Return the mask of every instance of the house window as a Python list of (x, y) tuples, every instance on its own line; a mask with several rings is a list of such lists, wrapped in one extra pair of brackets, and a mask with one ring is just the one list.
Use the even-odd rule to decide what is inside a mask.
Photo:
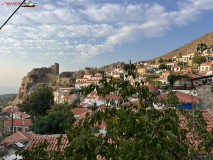
[(25, 128), (25, 132), (28, 132), (28, 128)]
[(18, 127), (18, 131), (22, 132), (22, 128), (20, 127)]

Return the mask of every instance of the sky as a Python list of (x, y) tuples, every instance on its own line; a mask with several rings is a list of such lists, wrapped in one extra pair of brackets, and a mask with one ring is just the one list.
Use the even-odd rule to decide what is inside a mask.
[[(34, 8), (27, 8), (21, 7), (18, 11), (4, 27), (0, 32), (0, 94), (7, 93), (17, 93), (23, 77), (34, 68), (48, 67), (55, 62), (60, 63), (60, 72), (67, 71), (74, 71), (88, 67), (98, 67), (120, 61), (128, 62), (130, 60), (134, 62), (150, 59), (164, 54), (196, 39), (203, 35), (212, 31), (213, 23), (212, 19), (213, 15), (213, 0), (62, 0), (58, 1), (52, 0), (36, 0), (32, 2), (39, 4)], [(18, 6), (17, 5), (0, 5), (0, 25), (3, 24)], [(1, 4), (5, 2), (22, 2), (19, 0), (0, 0)]]

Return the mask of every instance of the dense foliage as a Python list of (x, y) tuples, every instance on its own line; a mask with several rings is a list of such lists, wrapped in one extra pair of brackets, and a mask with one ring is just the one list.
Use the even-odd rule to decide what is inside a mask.
[(33, 125), (31, 128), (34, 133), (39, 134), (59, 134), (64, 133), (62, 126), (63, 123), (70, 123), (70, 124), (74, 123), (75, 118), (72, 112), (68, 113), (64, 113), (59, 111), (55, 112), (50, 113), (46, 116), (38, 120), (38, 122), (34, 124)]
[(206, 58), (202, 56), (198, 55), (195, 55), (192, 60), (193, 62), (193, 64), (198, 64), (199, 67), (204, 61), (205, 63), (206, 59)]
[(166, 69), (167, 68), (165, 64), (160, 64), (158, 68), (161, 69)]
[(8, 94), (4, 95), (0, 95), (0, 106), (4, 106), (2, 107), (9, 105), (9, 102), (13, 101), (16, 97), (16, 94)]
[[(196, 111), (186, 111), (182, 109), (177, 111), (175, 108), (178, 103), (178, 99), (174, 92), (170, 91), (164, 98), (160, 97), (157, 92), (150, 92), (148, 88), (137, 82), (133, 86), (127, 81), (115, 81), (112, 79), (107, 79), (103, 78), (100, 82), (104, 87), (92, 86), (82, 89), (82, 93), (86, 95), (95, 90), (96, 89), (99, 95), (105, 96), (111, 93), (115, 93), (121, 97), (118, 102), (119, 109), (117, 109), (114, 101), (107, 101), (106, 107), (104, 111), (98, 111), (95, 104), (92, 108), (92, 113), (87, 113), (85, 118), (79, 121), (75, 125), (64, 127), (65, 131), (70, 143), (61, 154), (56, 151), (55, 155), (51, 152), (52, 159), (89, 159), (95, 159), (99, 156), (109, 159), (135, 160), (148, 159), (154, 160), (161, 159), (166, 160), (177, 159), (181, 160), (196, 159), (211, 159), (211, 153), (213, 142), (213, 131), (207, 133), (205, 121), (202, 116), (202, 112), (194, 109)], [(45, 144), (31, 150), (19, 151), (18, 153), (23, 156), (23, 159), (31, 159), (31, 157), (39, 160), (51, 158), (45, 151)], [(104, 122), (106, 125), (106, 134), (96, 134), (93, 128), (100, 125)], [(124, 67), (129, 76), (135, 77), (134, 72), (135, 66), (131, 64)], [(129, 103), (129, 97), (136, 95), (139, 100), (138, 103)], [(154, 104), (163, 107), (163, 110), (159, 110), (155, 109)], [(179, 115), (183, 115), (185, 123), (179, 118)], [(39, 153), (40, 150), (42, 154)]]
[(54, 97), (52, 88), (46, 87), (42, 87), (40, 88), (34, 92), (30, 95), (21, 103), (17, 105), (20, 109), (20, 110), (29, 114), (33, 118), (37, 118), (41, 116), (45, 116), (47, 111), (48, 110), (49, 110), (54, 103)]
[(160, 77), (157, 75), (145, 75), (146, 78), (151, 79), (155, 79)]
[(182, 75), (172, 74), (167, 77), (167, 78), (171, 86), (172, 85), (173, 86), (175, 81), (179, 80), (183, 78), (188, 78), (188, 75)]
[(158, 61), (158, 63), (163, 63), (164, 61), (161, 57)]

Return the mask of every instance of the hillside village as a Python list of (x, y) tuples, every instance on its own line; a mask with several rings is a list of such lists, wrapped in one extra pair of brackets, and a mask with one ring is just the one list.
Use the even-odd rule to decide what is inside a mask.
[[(141, 87), (148, 87), (149, 91), (158, 92), (159, 96), (164, 96), (168, 93), (162, 92), (167, 85), (173, 85), (173, 90), (178, 98), (179, 102), (188, 110), (192, 110), (194, 104), (196, 104), (200, 110), (205, 110), (204, 114), (208, 122), (208, 129), (210, 130), (213, 126), (213, 101), (211, 97), (213, 96), (212, 88), (213, 66), (213, 48), (198, 51), (198, 53), (190, 53), (187, 55), (182, 55), (176, 56), (170, 59), (159, 59), (155, 61), (144, 61), (136, 63), (136, 71), (135, 69), (136, 78), (125, 76), (128, 74), (124, 69), (124, 64), (120, 65), (119, 62), (113, 69), (109, 70), (92, 69), (86, 68), (83, 75), (75, 79), (72, 77), (64, 77), (59, 75), (59, 64), (55, 63), (52, 67), (55, 71), (48, 70), (47, 74), (53, 74), (55, 78), (53, 82), (49, 83), (54, 90), (54, 100), (56, 104), (66, 103), (69, 105), (73, 105), (72, 111), (77, 121), (85, 117), (86, 113), (91, 112), (90, 106), (95, 105), (99, 108), (97, 109), (104, 111), (105, 107), (109, 100), (113, 100), (115, 108), (120, 109), (118, 102), (120, 97), (115, 93), (108, 94), (104, 97), (97, 94), (96, 90), (86, 96), (79, 93), (81, 89), (90, 85), (102, 87), (100, 82), (105, 76), (108, 80), (112, 79), (116, 81), (129, 81), (134, 86), (136, 82), (140, 83)], [(30, 132), (30, 126), (32, 122), (29, 114), (20, 112), (18, 107), (11, 105), (2, 109), (2, 113), (1, 115), (4, 119), (1, 129), (1, 133), (2, 137), (9, 136), (9, 137), (3, 139), (0, 145), (3, 148), (7, 147), (9, 155), (14, 156), (15, 151), (21, 148), (32, 148), (32, 145), (37, 144), (42, 139), (46, 139), (50, 142), (52, 141), (50, 148), (54, 148), (55, 142), (54, 142), (59, 135), (40, 135)], [(97, 131), (100, 133), (106, 133), (106, 126), (104, 122)], [(194, 56), (203, 57), (203, 62), (199, 64), (195, 62)], [(138, 104), (139, 100), (135, 97), (129, 97), (129, 102)], [(35, 77), (31, 76), (31, 80), (26, 80), (34, 83), (39, 82), (39, 77)], [(163, 108), (154, 104), (157, 110)], [(38, 71), (34, 69), (33, 73), (35, 74)], [(42, 71), (46, 74), (46, 69)], [(65, 136), (65, 141), (67, 141), (67, 137)]]

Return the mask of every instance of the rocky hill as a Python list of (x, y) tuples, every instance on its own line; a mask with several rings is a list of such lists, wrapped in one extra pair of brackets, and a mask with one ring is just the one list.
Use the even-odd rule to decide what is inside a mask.
[(17, 95), (14, 101), (13, 100), (13, 104), (16, 104), (20, 102), (26, 97), (36, 90), (40, 87), (43, 87), (50, 86), (54, 88), (58, 87), (60, 85), (66, 85), (72, 83), (72, 84), (75, 82), (76, 78), (80, 78), (85, 74), (94, 74), (98, 72), (99, 71), (106, 71), (111, 70), (115, 68), (119, 68), (124, 66), (126, 64), (123, 62), (118, 62), (109, 65), (103, 66), (99, 68), (94, 68), (86, 67), (85, 70), (63, 72), (59, 74), (59, 64), (55, 63), (55, 64), (48, 68), (42, 67), (44, 68), (36, 68), (29, 72), (26, 76), (22, 78), (22, 81), (21, 86)]
[(108, 71), (113, 69), (116, 68), (120, 68), (124, 66), (126, 64), (123, 62), (116, 62), (118, 63), (114, 63), (109, 65), (103, 66), (97, 69), (98, 70)]
[(40, 87), (43, 87), (52, 86), (53, 83), (57, 81), (59, 73), (59, 65), (60, 64), (56, 63), (55, 64), (48, 68), (45, 67), (41, 68), (36, 68), (31, 71), (24, 77), (23, 77), (20, 89), (19, 90), (18, 94), (13, 102), (15, 104), (16, 104), (22, 101), (24, 97), (26, 97), (36, 90)]
[(181, 47), (170, 52), (163, 55), (150, 60), (148, 61), (155, 61), (161, 59), (159, 58), (165, 59), (169, 59), (175, 56), (179, 56), (180, 54), (182, 55), (186, 55), (190, 53), (195, 53), (197, 48), (198, 44), (203, 43), (207, 44), (207, 46), (212, 46), (213, 44), (213, 31), (209, 33), (204, 35), (201, 37), (192, 41), (192, 42), (186, 44)]

